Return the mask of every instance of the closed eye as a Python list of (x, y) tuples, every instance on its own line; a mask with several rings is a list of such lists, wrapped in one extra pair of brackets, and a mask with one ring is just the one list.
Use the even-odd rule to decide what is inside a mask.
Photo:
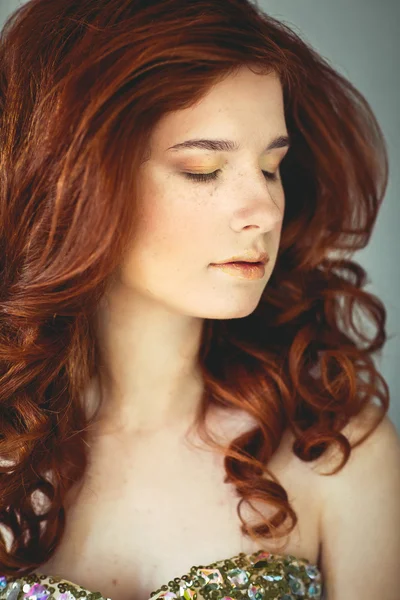
[[(222, 169), (220, 169), (208, 174), (197, 174), (185, 172), (182, 173), (184, 176), (191, 180), (202, 182), (208, 182), (217, 179)], [(270, 181), (279, 181), (279, 169), (277, 172), (273, 173), (266, 171), (262, 171), (266, 179)]]

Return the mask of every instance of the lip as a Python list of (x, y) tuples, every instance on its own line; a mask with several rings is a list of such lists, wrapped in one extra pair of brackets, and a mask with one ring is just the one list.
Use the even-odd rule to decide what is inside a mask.
[(262, 279), (265, 275), (265, 264), (260, 262), (253, 263), (249, 262), (238, 261), (238, 262), (231, 263), (213, 264), (212, 266), (225, 273), (231, 276), (237, 277), (241, 279), (255, 280)]
[(223, 265), (233, 263), (237, 264), (238, 263), (243, 263), (247, 264), (252, 263), (257, 263), (265, 265), (269, 260), (269, 255), (265, 252), (263, 252), (257, 256), (252, 255), (244, 256), (234, 256), (227, 260), (216, 263), (210, 263), (216, 265)]

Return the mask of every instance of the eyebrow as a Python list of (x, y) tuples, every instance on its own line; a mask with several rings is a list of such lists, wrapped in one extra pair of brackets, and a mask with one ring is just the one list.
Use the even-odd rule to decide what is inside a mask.
[[(234, 142), (230, 140), (217, 139), (213, 140), (205, 139), (191, 139), (193, 140), (188, 140), (170, 147), (166, 150), (177, 150), (190, 148), (194, 148), (215, 151), (236, 151), (240, 149), (240, 144)], [(286, 135), (282, 135), (273, 139), (263, 152), (268, 152), (274, 149), (289, 147), (291, 144), (290, 137)]]

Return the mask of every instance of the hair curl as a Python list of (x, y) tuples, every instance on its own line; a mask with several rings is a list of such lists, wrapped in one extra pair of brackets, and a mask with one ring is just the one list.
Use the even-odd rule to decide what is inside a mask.
[[(206, 320), (198, 356), (206, 390), (196, 424), (203, 437), (225, 456), (226, 481), (236, 486), (243, 533), (257, 538), (279, 536), (278, 527), (289, 518), (288, 534), (298, 521), (280, 481), (265, 467), (288, 428), (296, 438), (291, 450), (303, 461), (314, 461), (336, 442), (344, 457), (334, 474), (346, 464), (352, 448), (341, 429), (376, 396), (384, 409), (370, 435), (389, 409), (389, 388), (371, 358), (386, 343), (386, 311), (380, 299), (365, 291), (366, 271), (349, 256), (368, 244), (388, 182), (388, 157), (383, 133), (365, 97), (295, 32), (247, 0), (30, 0), (11, 15), (3, 28), (0, 49), (0, 272), (0, 523), (13, 537), (8, 548), (3, 534), (0, 539), (1, 575), (26, 575), (50, 558), (62, 538), (65, 526), (64, 494), (84, 475), (87, 464), (86, 434), (89, 421), (82, 405), (81, 394), (95, 374), (99, 354), (92, 317), (134, 234), (136, 198), (132, 196), (137, 168), (146, 158), (147, 142), (155, 125), (166, 112), (184, 109), (201, 99), (212, 86), (245, 65), (258, 73), (278, 73), (282, 85), (286, 122), (292, 145), (280, 167), (286, 202), (280, 247), (276, 265), (257, 307), (246, 319)], [(258, 424), (224, 448), (213, 441), (204, 424), (210, 405), (244, 409)], [(241, 503), (258, 499), (277, 508), (274, 518), (252, 528), (241, 518)], [(353, 319), (358, 305), (376, 325), (376, 335), (369, 335)], [(37, 512), (32, 500), (38, 491), (48, 500), (47, 511)]]

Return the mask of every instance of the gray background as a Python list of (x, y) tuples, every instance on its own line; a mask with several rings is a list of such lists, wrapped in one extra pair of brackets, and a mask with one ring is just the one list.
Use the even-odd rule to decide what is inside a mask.
[[(375, 357), (376, 364), (389, 385), (391, 396), (389, 415), (400, 434), (400, 393), (399, 388), (400, 352), (399, 335), (400, 285), (400, 246), (399, 242), (400, 214), (399, 190), (400, 184), (398, 167), (400, 148), (399, 86), (400, 70), (398, 66), (400, 29), (400, 2), (396, 0), (317, 0), (259, 0), (259, 4), (264, 10), (287, 24), (304, 38), (340, 72), (344, 75), (363, 93), (377, 116), (388, 144), (390, 173), (387, 191), (371, 240), (367, 248), (355, 254), (354, 258), (366, 269), (370, 283), (365, 289), (378, 296), (385, 304), (387, 311), (387, 334), (394, 337), (383, 347), (382, 358)], [(0, 0), (0, 27), (8, 15), (25, 2), (21, 0)]]

